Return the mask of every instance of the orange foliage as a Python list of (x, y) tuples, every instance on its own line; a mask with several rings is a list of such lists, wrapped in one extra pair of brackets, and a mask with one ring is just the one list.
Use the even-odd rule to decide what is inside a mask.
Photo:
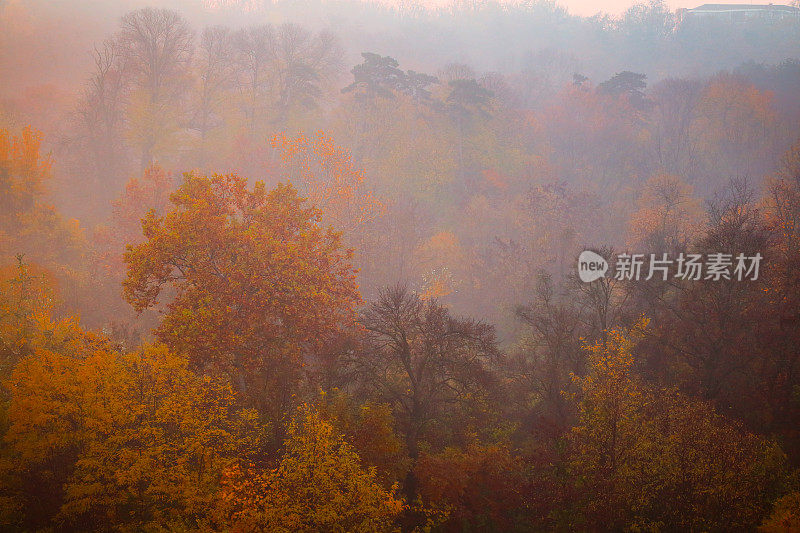
[(382, 214), (384, 205), (366, 188), (364, 171), (356, 166), (349, 152), (335, 144), (332, 138), (320, 131), (312, 139), (301, 133), (296, 138), (287, 138), (284, 133), (274, 136), (271, 142), (272, 147), (278, 151), (284, 166), (284, 171), (290, 180), (296, 180), (304, 193), (308, 195), (310, 200), (337, 229), (347, 232), (360, 227)]
[(123, 254), (126, 246), (140, 244), (144, 239), (141, 228), (141, 221), (151, 209), (162, 215), (169, 207), (169, 196), (172, 190), (173, 181), (170, 175), (161, 168), (155, 165), (147, 168), (141, 178), (131, 178), (126, 185), (125, 191), (113, 204), (113, 211), (108, 225), (100, 226), (95, 230), (95, 262), (97, 267), (106, 270), (106, 274), (113, 274), (117, 283), (121, 282), (124, 272)]
[(489, 530), (507, 530), (515, 525), (515, 514), (523, 506), (523, 498), (520, 490), (523, 479), (520, 470), (520, 465), (507, 448), (493, 445), (487, 446), (473, 445), (462, 451), (456, 448), (448, 448), (440, 454), (425, 454), (421, 456), (416, 467), (416, 473), (420, 483), (420, 493), (426, 505), (445, 511), (449, 519), (442, 525), (444, 531), (461, 531), (464, 523), (479, 524)]
[(47, 205), (43, 202), (47, 184), (50, 180), (52, 166), (49, 156), (41, 156), (42, 135), (27, 126), (18, 137), (0, 129), (0, 256), (7, 260), (19, 253), (28, 254), (37, 261), (62, 272), (66, 271), (71, 275), (70, 267), (74, 267), (81, 254), (79, 247), (82, 233), (77, 221), (65, 221), (53, 206)]
[(261, 181), (248, 191), (245, 180), (235, 175), (207, 177), (186, 174), (184, 183), (171, 197), (173, 209), (161, 217), (151, 210), (142, 222), (147, 241), (127, 250), (128, 276), (124, 283), (125, 298), (139, 311), (155, 306), (165, 289), (175, 295), (156, 334), (176, 352), (188, 354), (195, 367), (220, 369), (236, 377), (242, 389), (252, 389), (252, 398), (264, 407), (271, 395), (279, 404), (290, 400), (290, 385), (298, 378), (302, 356), (354, 315), (353, 307), (360, 299), (355, 282), (355, 272), (350, 263), (351, 251), (342, 249), (339, 233), (318, 226), (319, 210), (305, 204), (291, 185), (281, 185), (268, 192)]

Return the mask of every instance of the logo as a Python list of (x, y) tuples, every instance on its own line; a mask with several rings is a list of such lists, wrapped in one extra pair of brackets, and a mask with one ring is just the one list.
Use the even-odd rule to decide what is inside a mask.
[[(637, 254), (621, 253), (616, 256), (613, 279), (621, 281), (648, 281), (655, 278), (665, 281), (669, 279), (714, 281), (729, 280), (742, 281), (747, 280), (758, 281), (760, 265), (764, 256), (757, 252), (753, 255), (726, 253), (680, 253), (673, 260), (668, 253), (656, 254)], [(609, 263), (600, 255), (588, 249), (580, 253), (578, 260), (578, 273), (581, 281), (588, 283), (604, 277), (609, 269)]]
[(578, 262), (578, 274), (581, 281), (589, 283), (603, 277), (608, 270), (609, 266), (607, 261), (600, 255), (590, 250), (585, 250), (579, 255)]

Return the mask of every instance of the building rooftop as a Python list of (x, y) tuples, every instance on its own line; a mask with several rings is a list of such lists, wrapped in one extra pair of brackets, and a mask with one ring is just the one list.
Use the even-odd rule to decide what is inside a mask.
[(688, 10), (690, 12), (718, 12), (741, 11), (778, 11), (785, 12), (800, 13), (800, 8), (786, 5), (766, 4), (705, 4)]

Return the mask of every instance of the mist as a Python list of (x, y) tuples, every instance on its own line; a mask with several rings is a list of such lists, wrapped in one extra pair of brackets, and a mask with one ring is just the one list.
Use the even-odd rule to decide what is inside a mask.
[(672, 529), (747, 530), (799, 523), (797, 475), (800, 458), (800, 368), (797, 267), (800, 250), (800, 6), (715, 4), (679, 10), (657, 0), (580, 16), (555, 1), (461, 2), (431, 6), (338, 0), (202, 1), (0, 1), (0, 412), (0, 500), (10, 503), (0, 525), (19, 531), (179, 528), (190, 530), (495, 531)]

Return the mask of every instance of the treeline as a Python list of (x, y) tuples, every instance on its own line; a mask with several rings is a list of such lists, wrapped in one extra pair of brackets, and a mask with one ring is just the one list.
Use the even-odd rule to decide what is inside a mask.
[[(478, 71), (498, 71), (505, 74), (526, 70), (541, 71), (551, 67), (578, 70), (592, 78), (606, 79), (623, 68), (645, 73), (655, 80), (671, 76), (701, 76), (723, 69), (733, 69), (743, 61), (772, 64), (797, 55), (798, 41), (797, 19), (788, 18), (776, 21), (754, 19), (744, 26), (706, 18), (698, 24), (682, 20), (663, 1), (638, 2), (620, 14), (605, 14), (601, 5), (596, 6), (597, 13), (570, 14), (565, 7), (549, 0), (449, 2), (436, 9), (412, 4), (395, 5), (344, 0), (293, 2), (250, 0), (167, 0), (159, 5), (181, 12), (196, 27), (221, 24), (239, 28), (260, 21), (299, 23), (315, 31), (327, 29), (336, 33), (345, 45), (343, 59), (351, 64), (362, 50), (371, 50), (389, 54), (418, 71), (434, 71), (444, 64), (456, 61), (473, 65)], [(41, 0), (8, 0), (0, 9), (0, 67), (14, 79), (5, 92), (42, 84), (45, 98), (66, 88), (73, 89), (89, 66), (87, 51), (111, 31), (124, 13), (150, 4), (136, 0), (122, 4), (91, 0), (75, 0), (64, 6)], [(38, 69), (36, 59), (47, 53), (53, 63)], [(553, 66), (553, 56), (562, 58)]]
[[(751, 64), (703, 78), (667, 78), (649, 87), (646, 75), (625, 69), (606, 80), (590, 80), (560, 53), (541, 52), (542, 65), (511, 74), (479, 73), (464, 64), (444, 64), (434, 72), (419, 72), (405, 67), (392, 57), (366, 51), (347, 75), (338, 38), (293, 24), (248, 26), (237, 30), (216, 25), (196, 33), (177, 12), (147, 9), (126, 14), (118, 31), (96, 50), (96, 67), (72, 116), (53, 134), (59, 204), (87, 224), (113, 225), (112, 200), (119, 196), (130, 176), (139, 176), (153, 162), (174, 176), (190, 168), (237, 173), (275, 185), (288, 177), (318, 204), (333, 194), (288, 159), (298, 150), (286, 144), (291, 138), (308, 144), (316, 164), (352, 157), (350, 169), (337, 169), (359, 184), (355, 212), (337, 214), (330, 219), (356, 250), (360, 285), (365, 295), (376, 296), (379, 288), (406, 278), (421, 292), (444, 297), (460, 311), (499, 324), (504, 341), (513, 340), (517, 295), (533, 292), (541, 268), (560, 278), (581, 246), (594, 243), (622, 246), (635, 242), (634, 219), (641, 203), (661, 201), (647, 192), (649, 180), (678, 178), (698, 206), (724, 188), (730, 178), (747, 179), (758, 189), (764, 176), (775, 173), (781, 156), (792, 144), (800, 114), (796, 96), (800, 81), (800, 65), (792, 58), (774, 66)], [(119, 314), (83, 309), (84, 318), (94, 327), (115, 319)], [(128, 240), (116, 239), (117, 255)]]
[[(32, 250), (4, 269), (0, 321), (3, 385), (0, 485), (5, 529), (139, 530), (156, 528), (281, 531), (434, 529), (438, 530), (639, 529), (749, 529), (761, 524), (767, 531), (797, 524), (798, 400), (798, 214), (800, 210), (800, 146), (795, 146), (761, 195), (738, 184), (711, 206), (708, 222), (687, 238), (690, 203), (674, 179), (651, 182), (650, 195), (671, 200), (647, 212), (651, 223), (638, 224), (647, 252), (763, 253), (765, 263), (756, 280), (619, 281), (612, 277), (587, 284), (540, 274), (535, 294), (521, 295), (516, 314), (525, 331), (513, 347), (502, 349), (492, 325), (458, 315), (431, 296), (398, 284), (381, 290), (377, 298), (361, 301), (352, 259), (341, 234), (321, 221), (326, 215), (286, 184), (270, 189), (234, 175), (187, 175), (158, 212), (153, 208), (141, 218), (142, 234), (124, 253), (123, 296), (136, 311), (159, 310), (151, 343), (122, 342), (120, 333), (87, 331), (74, 316), (58, 318), (57, 259), (41, 255), (41, 250), (66, 246), (52, 229), (58, 216), (35, 190), (48, 178), (32, 133), (2, 139), (4, 188), (28, 191), (27, 196), (9, 196), (3, 251)], [(115, 206), (120, 217), (136, 198), (170, 187), (161, 170), (150, 169)], [(53, 214), (43, 224), (38, 212)]]

